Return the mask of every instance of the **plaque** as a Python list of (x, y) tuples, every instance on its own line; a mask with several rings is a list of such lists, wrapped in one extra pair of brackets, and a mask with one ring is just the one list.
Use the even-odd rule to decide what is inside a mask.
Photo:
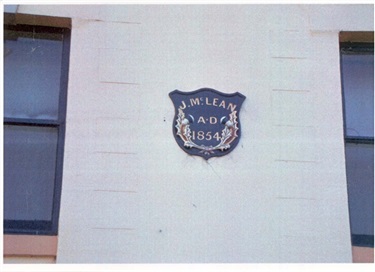
[(188, 154), (193, 155), (200, 156), (207, 160), (212, 157), (224, 156), (232, 151), (237, 145), (240, 139), (241, 131), (239, 116), (241, 106), (246, 97), (238, 92), (230, 94), (223, 93), (213, 89), (207, 88), (203, 88), (198, 90), (189, 92), (183, 92), (178, 90), (172, 91), (169, 95), (175, 107), (175, 115), (173, 121), (173, 134), (178, 145)]

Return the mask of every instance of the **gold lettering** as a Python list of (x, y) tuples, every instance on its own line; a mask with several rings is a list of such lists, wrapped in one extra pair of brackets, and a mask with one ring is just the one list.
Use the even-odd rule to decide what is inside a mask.
[(201, 116), (200, 116), (197, 123), (204, 123), (205, 124), (206, 123), (203, 117)]
[(214, 98), (213, 101), (213, 105), (215, 106), (219, 106), (217, 105), (218, 99), (219, 98)]
[(200, 105), (199, 98), (194, 98), (196, 99), (191, 98), (190, 101), (191, 106), (198, 105)]
[(231, 108), (231, 112), (233, 112), (235, 110), (236, 106), (235, 104), (229, 103), (228, 107), (227, 108), (228, 111), (230, 107)]
[(225, 100), (221, 100), (223, 101), (219, 104), (219, 107), (225, 108), (226, 107)]
[(208, 97), (206, 97), (206, 105), (213, 105), (209, 103)]
[(210, 124), (216, 124), (217, 122), (217, 118), (215, 117), (210, 117), (209, 122), (210, 120)]
[(181, 109), (185, 109), (186, 107), (186, 105), (184, 101), (180, 101), (182, 102), (182, 106), (178, 107)]

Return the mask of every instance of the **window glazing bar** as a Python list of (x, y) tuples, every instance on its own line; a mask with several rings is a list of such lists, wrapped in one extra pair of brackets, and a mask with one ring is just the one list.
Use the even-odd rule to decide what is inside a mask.
[(367, 144), (374, 144), (374, 138), (370, 137), (345, 137), (345, 142), (348, 143)]
[(4, 120), (4, 124), (7, 125), (20, 125), (39, 126), (51, 126), (55, 127), (61, 125), (62, 125), (62, 123), (56, 120), (41, 119), (13, 118), (6, 118), (5, 116)]

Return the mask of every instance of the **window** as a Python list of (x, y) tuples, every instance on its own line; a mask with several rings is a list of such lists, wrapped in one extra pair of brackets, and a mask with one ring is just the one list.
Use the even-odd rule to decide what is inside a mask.
[(341, 43), (341, 50), (342, 85), (343, 89), (345, 133), (345, 142), (346, 164), (348, 191), (350, 222), (353, 246), (368, 247), (374, 248), (374, 152), (374, 66), (373, 43)]
[(4, 25), (4, 32), (4, 233), (38, 234), (51, 235), (57, 234), (61, 190), (67, 92), (70, 36), (70, 29), (64, 28), (23, 25)]

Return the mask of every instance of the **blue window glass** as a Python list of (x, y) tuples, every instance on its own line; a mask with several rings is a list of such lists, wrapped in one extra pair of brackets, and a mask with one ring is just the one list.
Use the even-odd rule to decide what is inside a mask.
[(53, 195), (55, 175), (57, 147), (58, 133), (56, 127), (12, 126), (6, 125), (4, 128), (4, 219), (9, 220), (52, 220)]
[(371, 54), (342, 54), (342, 72), (344, 96), (346, 129), (346, 136), (355, 137), (374, 137), (374, 56)]

